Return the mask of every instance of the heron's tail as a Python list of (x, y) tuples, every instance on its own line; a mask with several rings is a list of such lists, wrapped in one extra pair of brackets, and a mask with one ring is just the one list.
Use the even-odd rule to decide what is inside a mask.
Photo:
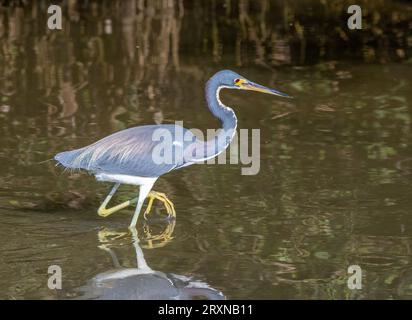
[(54, 158), (58, 163), (67, 168), (78, 169), (80, 169), (80, 163), (76, 160), (81, 152), (80, 148), (79, 150), (74, 150), (62, 152), (55, 155)]

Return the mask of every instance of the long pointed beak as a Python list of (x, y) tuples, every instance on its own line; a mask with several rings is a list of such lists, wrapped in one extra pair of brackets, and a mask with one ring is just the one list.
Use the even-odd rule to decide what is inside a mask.
[(241, 88), (247, 90), (255, 91), (265, 93), (279, 96), (289, 98), (293, 98), (293, 97), (285, 93), (272, 89), (266, 87), (250, 81), (246, 81), (241, 84)]

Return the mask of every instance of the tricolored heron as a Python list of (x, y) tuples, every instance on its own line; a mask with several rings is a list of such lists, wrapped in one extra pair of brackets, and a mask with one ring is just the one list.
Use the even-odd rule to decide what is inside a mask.
[[(233, 110), (222, 103), (219, 98), (220, 90), (224, 88), (256, 91), (286, 97), (290, 97), (286, 94), (254, 83), (234, 72), (229, 70), (224, 70), (216, 73), (208, 81), (206, 85), (206, 98), (208, 107), (213, 116), (221, 121), (222, 128), (213, 139), (205, 141), (199, 139), (187, 129), (177, 125), (149, 125), (130, 128), (112, 134), (88, 146), (78, 149), (59, 153), (53, 158), (66, 168), (79, 169), (84, 169), (95, 175), (97, 180), (115, 183), (111, 191), (98, 209), (98, 215), (105, 217), (137, 201), (136, 209), (129, 227), (134, 229), (145, 199), (149, 198), (148, 206), (144, 214), (145, 218), (150, 211), (154, 200), (160, 200), (164, 205), (170, 217), (175, 217), (175, 210), (173, 204), (166, 195), (152, 190), (153, 185), (159, 177), (171, 171), (204, 161), (217, 156), (228, 147), (233, 138), (237, 125), (237, 119)], [(171, 151), (174, 155), (183, 153), (183, 157), (173, 157), (174, 161), (167, 161), (159, 163), (154, 157), (154, 152), (161, 142), (153, 137), (160, 132), (172, 136)], [(139, 196), (107, 209), (107, 205), (121, 184), (136, 185), (140, 187)], [(184, 139), (175, 135), (178, 131), (183, 132)]]

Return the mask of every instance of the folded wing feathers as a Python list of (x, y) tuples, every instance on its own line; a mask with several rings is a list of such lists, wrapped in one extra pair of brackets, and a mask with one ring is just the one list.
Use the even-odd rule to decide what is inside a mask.
[(133, 136), (126, 137), (123, 135), (112, 135), (96, 142), (89, 146), (76, 150), (60, 153), (56, 155), (55, 159), (65, 166), (73, 168), (82, 168), (88, 170), (93, 170), (98, 168), (99, 164), (106, 163), (116, 163), (118, 166), (132, 161), (137, 155), (141, 154), (142, 149), (149, 147), (147, 143), (139, 141)]

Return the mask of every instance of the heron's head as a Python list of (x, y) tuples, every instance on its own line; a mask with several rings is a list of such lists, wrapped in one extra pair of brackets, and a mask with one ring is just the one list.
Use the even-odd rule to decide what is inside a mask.
[(281, 92), (274, 89), (268, 88), (253, 82), (234, 72), (229, 70), (219, 71), (215, 76), (217, 76), (221, 85), (227, 88), (254, 91), (270, 94), (289, 98), (293, 98), (287, 94)]

